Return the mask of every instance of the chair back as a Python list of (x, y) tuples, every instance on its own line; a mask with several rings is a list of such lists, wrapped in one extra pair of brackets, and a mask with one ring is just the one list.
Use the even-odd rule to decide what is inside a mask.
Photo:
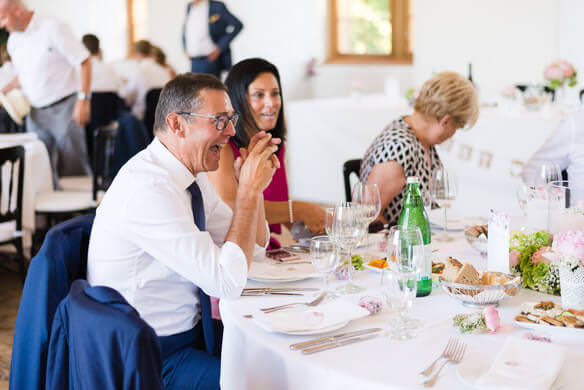
[(162, 89), (160, 88), (156, 88), (148, 91), (146, 95), (146, 105), (144, 117), (143, 121), (147, 131), (149, 137), (149, 141), (153, 139), (153, 129), (155, 118), (155, 112)]
[(9, 388), (11, 390), (36, 390), (45, 388), (47, 353), (50, 334), (54, 316), (58, 305), (68, 294), (71, 284), (76, 279), (85, 279), (87, 271), (87, 252), (94, 215), (88, 214), (60, 223), (49, 230), (39, 251), (30, 264), (23, 290), (16, 321), (14, 333)]
[(354, 159), (346, 161), (343, 165), (343, 175), (346, 201), (349, 202), (352, 200), (351, 174), (355, 174), (359, 178), (362, 159)]
[(53, 321), (48, 354), (46, 384), (46, 389), (74, 388), (72, 389), (133, 390), (138, 388), (146, 390), (163, 390), (161, 355), (158, 338), (153, 329), (142, 320), (136, 310), (114, 289), (104, 286), (91, 286), (84, 280), (75, 280), (68, 295), (60, 304)]
[(22, 212), (23, 187), (25, 160), (24, 161), (25, 152), (23, 146), (13, 146), (15, 147), (4, 148), (0, 149), (0, 223), (14, 221), (16, 222), (16, 230), (21, 232), (22, 220), (21, 216)]
[(106, 191), (112, 181), (114, 176), (113, 172), (115, 145), (116, 147), (116, 138), (118, 130), (118, 122), (114, 121), (106, 126), (99, 127), (94, 130), (93, 139), (93, 164), (92, 162), (93, 178), (92, 195), (94, 201), (97, 201), (97, 195), (99, 191)]

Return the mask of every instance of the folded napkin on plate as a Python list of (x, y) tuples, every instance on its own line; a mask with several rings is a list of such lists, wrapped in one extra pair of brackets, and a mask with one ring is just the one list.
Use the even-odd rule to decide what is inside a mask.
[(254, 313), (253, 319), (259, 326), (268, 331), (273, 332), (288, 332), (317, 330), (343, 323), (369, 315), (369, 311), (361, 307), (357, 304), (343, 299), (336, 299), (315, 307), (306, 307), (295, 309), (277, 311), (272, 313), (267, 314), (262, 312)]
[(565, 350), (562, 346), (524, 339), (509, 337), (496, 357), (492, 365), (478, 380), (476, 384), (480, 390), (494, 389), (511, 389), (548, 390), (555, 380), (562, 366), (565, 355)]
[(248, 272), (248, 277), (275, 280), (284, 279), (288, 279), (292, 277), (307, 277), (315, 273), (316, 271), (313, 265), (304, 263), (302, 264), (290, 264), (269, 262), (253, 261)]

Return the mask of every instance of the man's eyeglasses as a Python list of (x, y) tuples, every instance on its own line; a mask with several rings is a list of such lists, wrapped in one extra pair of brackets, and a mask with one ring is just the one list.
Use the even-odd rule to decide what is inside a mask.
[(215, 119), (215, 126), (218, 131), (223, 131), (227, 126), (230, 120), (235, 128), (239, 118), (239, 114), (234, 113), (230, 116), (224, 113), (217, 115), (212, 115), (200, 114), (182, 111), (179, 111), (175, 114), (183, 115)]

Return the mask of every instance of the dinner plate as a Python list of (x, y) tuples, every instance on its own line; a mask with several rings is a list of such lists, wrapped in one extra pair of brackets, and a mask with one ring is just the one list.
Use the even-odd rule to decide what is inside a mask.
[(252, 275), (248, 275), (248, 279), (252, 281), (260, 282), (265, 283), (283, 283), (303, 280), (319, 276), (315, 274), (311, 274), (309, 275), (304, 275), (287, 278), (278, 279), (264, 278), (257, 276)]
[[(477, 382), (482, 375), (489, 369), (491, 362), (486, 359), (479, 354), (467, 355), (457, 366), (457, 374), (460, 381), (473, 388), (477, 388)], [(558, 390), (562, 388), (564, 384), (564, 382), (561, 371), (550, 389), (551, 390)]]
[(318, 329), (307, 330), (293, 331), (284, 331), (278, 333), (293, 335), (316, 335), (334, 331), (338, 330), (346, 326), (350, 321), (346, 321), (344, 322), (343, 322), (326, 327)]
[(248, 279), (251, 280), (261, 282), (275, 283), (297, 281), (313, 277), (318, 275), (312, 264), (303, 264), (270, 263), (268, 262), (259, 261), (257, 262), (253, 262), (248, 273)]
[(535, 330), (545, 332), (549, 332), (550, 335), (554, 334), (557, 336), (584, 336), (584, 328), (573, 328), (540, 324), (524, 322), (515, 320), (514, 323), (518, 326), (527, 329)]

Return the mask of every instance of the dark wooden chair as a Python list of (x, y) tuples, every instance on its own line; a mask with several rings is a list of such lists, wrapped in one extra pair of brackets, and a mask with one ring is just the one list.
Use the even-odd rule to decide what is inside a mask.
[(146, 105), (144, 117), (143, 121), (147, 131), (149, 137), (149, 141), (153, 139), (153, 129), (155, 118), (155, 112), (156, 108), (162, 89), (156, 88), (148, 91), (146, 95)]
[(23, 248), (22, 219), (22, 210), (23, 188), (25, 160), (24, 159), (25, 153), (23, 145), (14, 147), (4, 148), (0, 149), (0, 223), (14, 224), (14, 231), (11, 227), (6, 232), (0, 235), (0, 245), (4, 245), (8, 244), (14, 246), (16, 250), (16, 262), (18, 263), (19, 271), (23, 284), (26, 277), (26, 259)]
[(360, 168), (362, 160), (360, 159), (354, 159), (346, 161), (343, 165), (343, 175), (346, 201), (349, 202), (352, 200), (352, 191), (351, 187), (350, 178), (351, 174), (355, 174), (359, 179), (360, 173)]

